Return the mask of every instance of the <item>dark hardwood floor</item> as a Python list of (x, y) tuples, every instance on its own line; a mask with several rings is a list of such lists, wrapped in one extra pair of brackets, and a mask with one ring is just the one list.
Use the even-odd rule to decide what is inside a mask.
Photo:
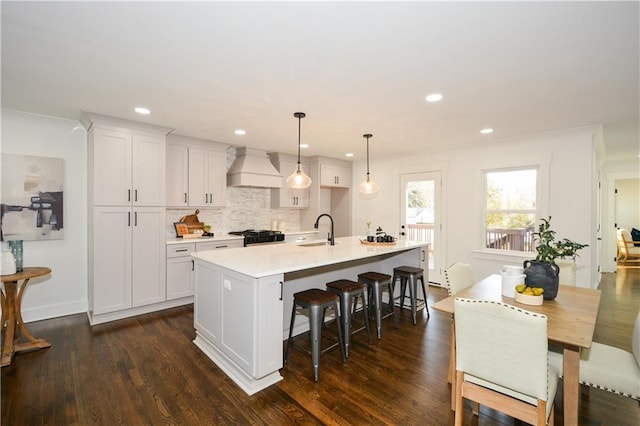
[[(398, 331), (393, 328), (393, 321), (384, 320), (383, 340), (369, 346), (364, 333), (356, 334), (348, 363), (343, 364), (338, 350), (322, 355), (319, 383), (313, 382), (309, 356), (292, 349), (288, 365), (282, 370), (284, 380), (253, 396), (248, 396), (229, 379), (192, 342), (194, 336), (192, 307), (188, 306), (91, 327), (84, 313), (27, 324), (36, 337), (49, 339), (51, 348), (15, 355), (12, 365), (2, 368), (1, 397), (1, 425), (102, 425), (301, 424), (372, 425), (376, 424), (421, 425), (453, 424), (449, 387), (446, 383), (450, 340), (450, 316), (431, 310), (430, 320), (421, 315), (417, 326), (412, 326), (409, 312), (402, 312)], [(630, 350), (632, 324), (640, 306), (640, 269), (620, 269), (618, 273), (605, 275), (601, 284), (602, 298), (594, 340)], [(580, 425), (640, 425), (640, 405), (637, 401), (591, 388), (580, 400)], [(472, 418), (468, 404), (465, 409), (465, 424), (490, 425), (511, 425), (521, 423), (481, 406), (480, 416)], [(556, 401), (555, 424), (563, 424), (561, 388)], [(446, 290), (430, 287), (430, 303), (446, 296)]]

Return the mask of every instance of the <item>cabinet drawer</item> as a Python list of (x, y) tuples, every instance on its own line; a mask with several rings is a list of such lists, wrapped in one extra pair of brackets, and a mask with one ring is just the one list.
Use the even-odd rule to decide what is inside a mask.
[(244, 247), (244, 243), (242, 239), (238, 239), (236, 240), (226, 240), (206, 242), (200, 242), (196, 243), (196, 252), (211, 250), (240, 247)]
[(195, 243), (188, 243), (186, 244), (175, 244), (167, 245), (167, 258), (184, 257), (189, 256), (196, 251), (196, 247)]

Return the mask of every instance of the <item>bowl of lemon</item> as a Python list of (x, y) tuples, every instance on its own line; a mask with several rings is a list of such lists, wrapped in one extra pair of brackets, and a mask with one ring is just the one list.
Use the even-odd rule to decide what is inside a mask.
[(515, 287), (515, 301), (523, 304), (530, 305), (543, 305), (543, 297), (544, 289), (539, 287), (529, 287), (525, 284), (520, 284)]

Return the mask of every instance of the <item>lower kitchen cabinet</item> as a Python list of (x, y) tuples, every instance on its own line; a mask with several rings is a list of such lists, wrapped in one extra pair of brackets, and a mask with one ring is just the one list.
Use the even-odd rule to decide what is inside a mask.
[(185, 244), (173, 244), (167, 246), (166, 273), (166, 296), (167, 300), (175, 299), (183, 297), (192, 296), (194, 287), (194, 262), (191, 257), (191, 253), (196, 251), (196, 243), (187, 243)]
[(166, 256), (166, 299), (171, 300), (186, 297), (193, 296), (195, 275), (194, 274), (194, 262), (191, 257), (191, 253), (195, 252), (221, 249), (237, 247), (243, 247), (243, 239), (235, 239), (233, 240), (222, 240), (172, 244), (167, 245)]
[[(165, 253), (166, 227), (164, 207), (93, 207), (89, 249), (89, 315), (91, 323), (104, 322), (98, 319), (101, 315), (115, 313), (102, 318), (106, 320), (117, 319), (139, 313), (150, 311), (149, 309), (135, 309), (166, 301)], [(121, 315), (117, 312), (126, 312)]]

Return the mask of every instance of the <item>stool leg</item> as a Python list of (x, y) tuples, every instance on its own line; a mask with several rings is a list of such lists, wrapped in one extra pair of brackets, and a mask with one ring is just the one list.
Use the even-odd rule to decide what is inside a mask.
[(344, 342), (341, 330), (341, 318), (342, 316), (338, 309), (338, 302), (334, 302), (334, 307), (336, 322), (336, 326), (338, 337), (338, 342), (342, 355), (343, 359), (343, 363), (347, 363), (347, 359), (345, 355), (344, 344)]
[[(398, 315), (396, 315), (395, 310), (395, 304), (394, 302), (392, 290), (390, 285), (387, 287), (390, 293), (389, 296), (390, 303), (389, 304), (389, 311), (392, 315), (394, 320), (394, 326), (397, 330), (398, 328)], [(402, 290), (403, 292), (404, 294), (404, 290)]]
[(417, 321), (416, 319), (417, 311), (417, 281), (414, 275), (410, 275), (408, 278), (409, 283), (409, 287), (411, 306), (412, 317), (413, 325), (416, 325)]
[(400, 280), (401, 284), (400, 295), (400, 308), (403, 309), (406, 292), (407, 278), (401, 275)]
[[(344, 348), (343, 352), (345, 357), (348, 358), (349, 356), (349, 347), (351, 331), (351, 317), (352, 317), (350, 308), (352, 303), (352, 295), (347, 292), (342, 292), (340, 295), (340, 320), (339, 322), (342, 329), (343, 338), (344, 344)], [(338, 320), (336, 317), (336, 321)]]
[(313, 305), (309, 307), (311, 352), (312, 358), (314, 381), (318, 383), (319, 377), (320, 347), (321, 333), (324, 317), (324, 309)]
[(419, 279), (421, 282), (424, 300), (424, 302), (427, 313), (428, 318), (430, 318), (430, 313), (428, 307), (427, 298), (427, 294), (424, 280), (423, 276), (420, 276)]
[(381, 308), (382, 304), (382, 290), (380, 284), (377, 282), (372, 285), (372, 289), (374, 301), (375, 317), (377, 337), (378, 340), (381, 340), (381, 332), (382, 312)]
[(292, 333), (294, 325), (296, 313), (296, 304), (294, 300), (293, 306), (290, 324), (289, 337), (288, 335), (287, 345), (284, 356), (284, 364), (286, 364), (288, 359), (288, 357), (289, 349), (291, 345)]
[[(363, 308), (365, 319), (365, 327), (367, 332), (369, 343), (370, 344), (372, 344), (371, 331), (370, 333), (369, 319), (368, 298), (368, 292), (367, 287), (363, 287)], [(355, 310), (355, 303), (354, 305), (354, 312)]]

